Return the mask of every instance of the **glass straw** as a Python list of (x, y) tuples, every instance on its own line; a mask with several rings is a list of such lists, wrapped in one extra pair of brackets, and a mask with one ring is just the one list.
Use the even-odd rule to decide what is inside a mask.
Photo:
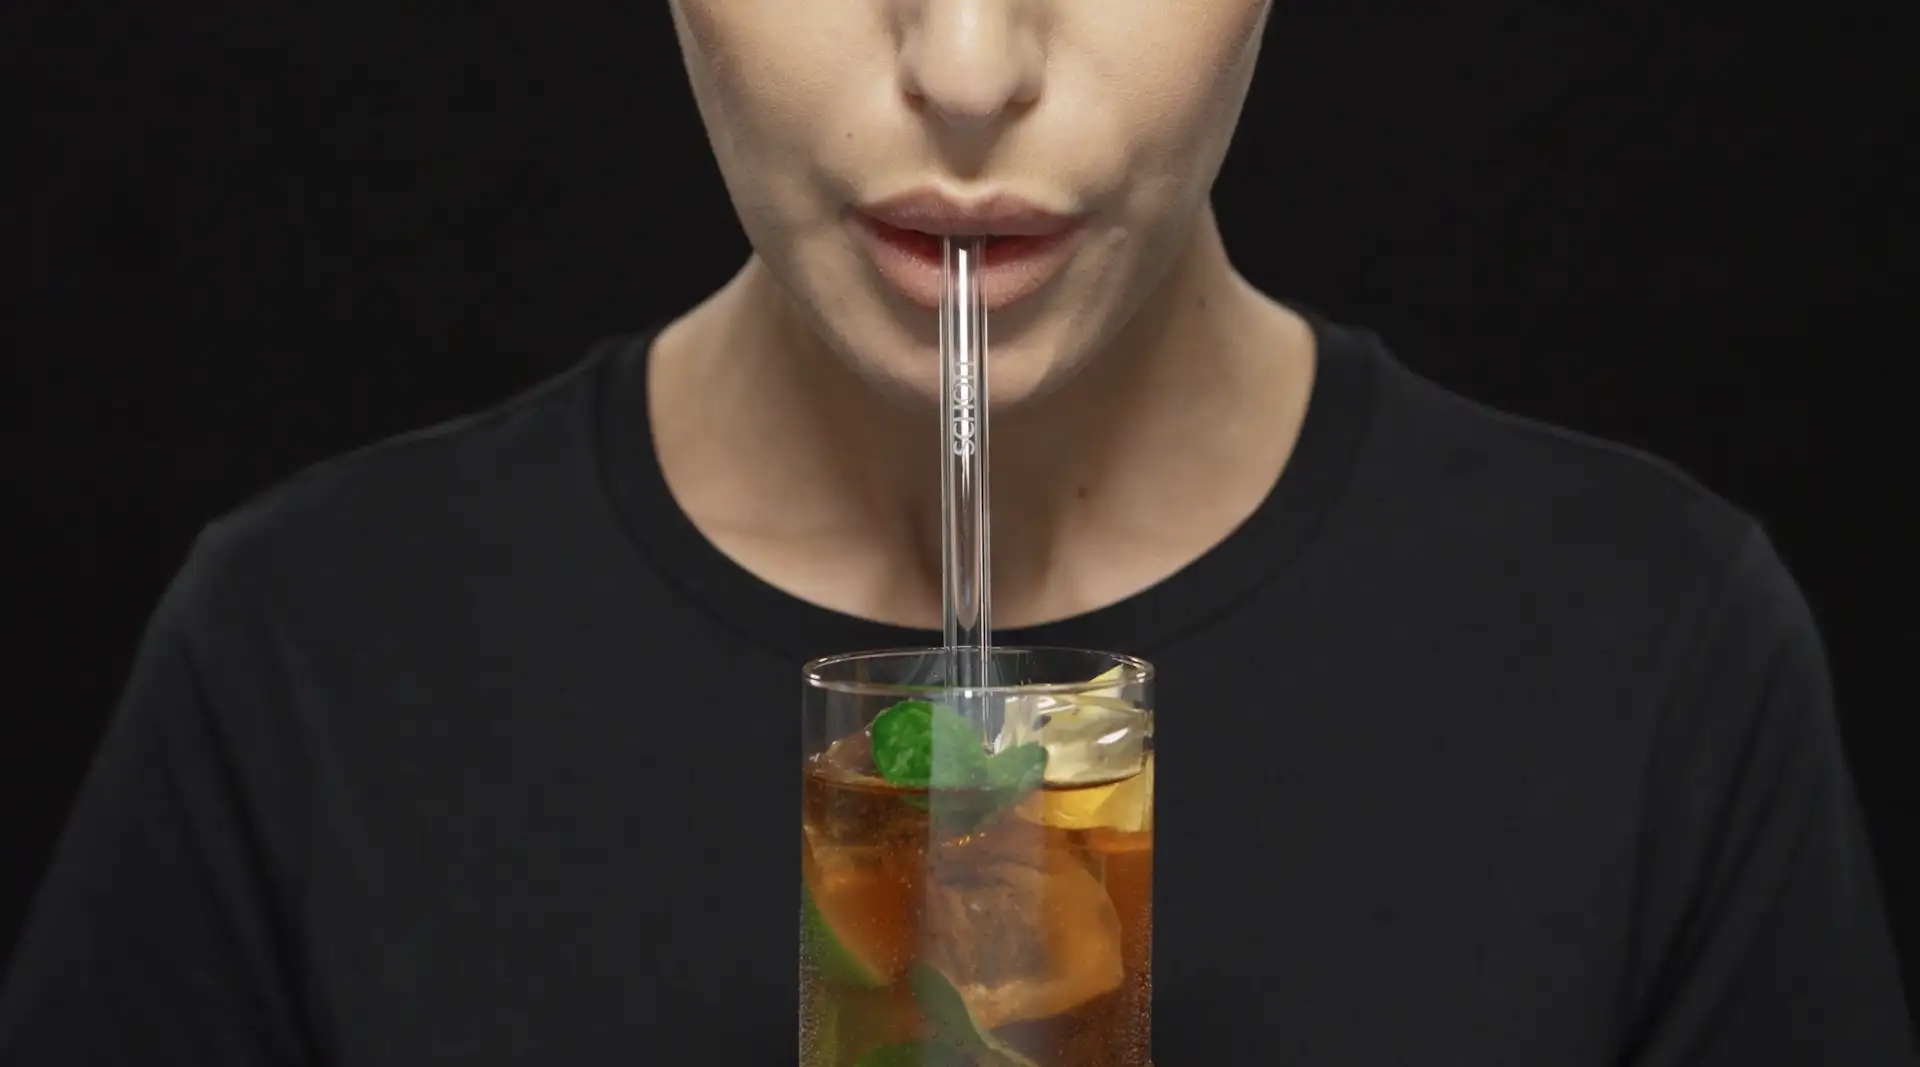
[(943, 240), (944, 287), (940, 311), (943, 450), (942, 483), (942, 589), (943, 635), (948, 664), (948, 683), (959, 709), (987, 742), (996, 739), (984, 694), (974, 690), (990, 684), (991, 619), (990, 615), (987, 368), (987, 315), (978, 280), (985, 242), (980, 238), (948, 237)]

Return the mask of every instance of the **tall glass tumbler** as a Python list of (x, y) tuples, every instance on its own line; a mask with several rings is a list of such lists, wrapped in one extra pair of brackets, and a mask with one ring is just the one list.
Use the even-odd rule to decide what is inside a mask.
[(800, 1039), (802, 1067), (1145, 1067), (1149, 1061), (1153, 743), (1152, 667), (1138, 658), (1067, 649), (995, 648), (990, 652), (990, 686), (957, 694), (949, 685), (951, 654), (941, 649), (857, 653), (815, 661), (804, 668)]

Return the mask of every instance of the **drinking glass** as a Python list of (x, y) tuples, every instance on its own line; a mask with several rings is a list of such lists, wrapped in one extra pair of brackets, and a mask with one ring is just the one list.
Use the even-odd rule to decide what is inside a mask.
[(802, 1067), (1145, 1067), (1149, 1061), (1153, 742), (1152, 667), (1132, 657), (1083, 649), (991, 648), (988, 686), (955, 690), (954, 650), (928, 649), (857, 653), (820, 659), (804, 667), (800, 1039)]

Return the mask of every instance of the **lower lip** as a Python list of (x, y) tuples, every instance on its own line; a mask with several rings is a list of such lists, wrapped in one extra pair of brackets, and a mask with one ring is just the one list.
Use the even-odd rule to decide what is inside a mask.
[[(1069, 261), (1081, 227), (1076, 223), (1053, 235), (994, 238), (987, 243), (979, 276), (981, 294), (989, 311), (997, 311), (1028, 297), (1044, 287)], [(857, 213), (854, 228), (881, 278), (904, 300), (923, 309), (938, 310), (944, 286), (942, 238), (894, 227)]]

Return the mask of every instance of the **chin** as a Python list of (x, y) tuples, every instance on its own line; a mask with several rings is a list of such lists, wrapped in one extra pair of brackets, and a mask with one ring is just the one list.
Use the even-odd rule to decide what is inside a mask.
[[(896, 400), (915, 406), (936, 407), (940, 399), (940, 356), (936, 345), (924, 339), (908, 345), (893, 345), (880, 338), (864, 339), (844, 338), (835, 348), (861, 378)], [(1078, 361), (1055, 346), (1011, 340), (996, 342), (990, 336), (988, 354), (989, 399), (995, 412), (1016, 410), (1048, 395), (1070, 380)]]
[[(861, 382), (893, 401), (915, 407), (937, 407), (940, 397), (940, 362), (937, 314), (902, 302), (845, 253), (811, 257), (783, 256), (771, 258), (781, 268), (770, 273), (782, 281), (793, 328), (810, 329)], [(1088, 339), (1097, 336), (1098, 307), (1087, 307), (1070, 291), (1049, 293), (989, 316), (988, 339), (989, 397), (995, 411), (1021, 408), (1052, 393), (1073, 379), (1088, 355)]]

